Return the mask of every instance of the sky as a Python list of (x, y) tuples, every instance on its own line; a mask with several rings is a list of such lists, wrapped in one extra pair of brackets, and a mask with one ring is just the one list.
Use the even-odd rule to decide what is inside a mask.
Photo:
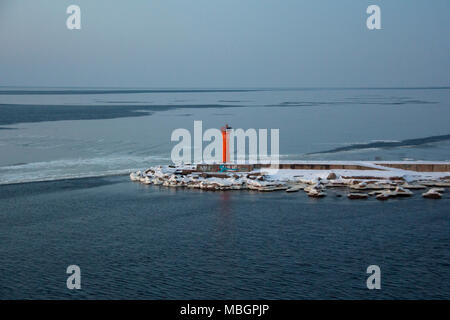
[[(378, 87), (450, 86), (450, 0), (399, 0), (393, 1), (339, 0), (141, 0), (127, 1), (105, 0), (0, 0), (0, 86), (67, 86), (90, 87), (224, 87), (228, 88), (279, 87)], [(381, 30), (370, 30), (366, 27), (367, 7), (373, 3), (381, 7)], [(81, 30), (70, 30), (66, 28), (67, 7), (73, 4), (81, 7)]]

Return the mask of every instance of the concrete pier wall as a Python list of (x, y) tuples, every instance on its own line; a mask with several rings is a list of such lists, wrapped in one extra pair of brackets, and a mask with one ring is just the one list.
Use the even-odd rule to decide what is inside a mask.
[[(354, 163), (349, 162), (347, 163), (316, 163), (310, 162), (312, 163), (281, 163), (277, 165), (263, 164), (226, 164), (226, 171), (248, 172), (256, 169), (267, 168), (289, 169), (304, 170), (383, 170), (383, 168), (375, 168), (370, 165), (383, 166), (387, 168), (394, 168), (419, 172), (450, 172), (450, 163), (416, 163), (394, 162), (391, 163), (387, 162), (380, 163), (374, 162), (367, 162), (367, 167), (360, 163), (362, 162)], [(223, 171), (223, 164), (197, 164), (197, 171), (208, 172), (216, 172)]]
[(391, 168), (395, 168), (399, 169), (408, 170), (419, 172), (450, 172), (450, 163), (435, 163), (437, 164), (429, 163), (424, 163), (426, 164), (420, 163), (380, 163), (382, 164), (377, 164), (379, 165)]

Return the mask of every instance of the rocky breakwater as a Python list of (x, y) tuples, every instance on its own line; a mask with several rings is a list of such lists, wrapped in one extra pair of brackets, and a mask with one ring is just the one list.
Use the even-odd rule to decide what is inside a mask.
[[(156, 166), (143, 171), (131, 172), (130, 180), (149, 185), (160, 185), (165, 187), (186, 188), (191, 188), (212, 191), (239, 190), (250, 190), (264, 192), (285, 191), (291, 194), (302, 190), (311, 198), (321, 198), (327, 196), (327, 189), (340, 189), (347, 193), (347, 198), (353, 200), (366, 199), (370, 197), (374, 197), (379, 200), (385, 200), (397, 197), (410, 197), (415, 194), (410, 190), (430, 189), (423, 193), (423, 197), (431, 199), (440, 199), (446, 187), (450, 187), (450, 180), (446, 177), (429, 179), (424, 175), (415, 176), (415, 180), (407, 177), (403, 177), (396, 172), (384, 172), (377, 176), (363, 175), (368, 172), (354, 171), (337, 172), (328, 170), (281, 170), (273, 171), (261, 169), (248, 172), (204, 172), (197, 170), (197, 166)], [(343, 196), (338, 192), (335, 196)]]

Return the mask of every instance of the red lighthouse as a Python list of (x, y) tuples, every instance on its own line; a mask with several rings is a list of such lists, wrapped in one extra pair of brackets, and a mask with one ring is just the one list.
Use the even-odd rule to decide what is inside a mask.
[(230, 132), (229, 132), (232, 128), (226, 124), (225, 126), (221, 128), (222, 136), (222, 143), (223, 141), (222, 150), (222, 159), (223, 163), (228, 163), (230, 159), (229, 148), (229, 140)]

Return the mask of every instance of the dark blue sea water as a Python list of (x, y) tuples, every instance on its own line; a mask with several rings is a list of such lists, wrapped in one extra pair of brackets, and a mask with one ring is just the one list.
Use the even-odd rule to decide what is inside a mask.
[[(329, 191), (328, 198), (312, 200), (302, 193), (207, 192), (142, 185), (130, 182), (126, 176), (81, 179), (0, 186), (0, 298), (73, 299), (87, 298), (162, 299), (372, 299), (392, 298), (399, 299), (450, 299), (450, 234), (449, 195), (440, 200), (425, 200), (417, 194), (409, 199), (395, 199), (383, 202), (372, 199), (357, 201), (334, 195), (345, 190)], [(82, 290), (71, 291), (66, 288), (66, 267), (72, 263), (81, 267)], [(381, 290), (367, 290), (366, 285), (366, 267), (374, 264), (381, 267)]]
[[(450, 241), (449, 195), (438, 201), (422, 199), (419, 194), (410, 199), (351, 201), (344, 197), (338, 198), (331, 191), (325, 199), (313, 200), (300, 193), (206, 192), (141, 185), (130, 182), (126, 176), (114, 176), (153, 165), (170, 163), (171, 132), (179, 127), (192, 131), (194, 120), (203, 120), (203, 129), (218, 128), (227, 123), (235, 128), (280, 129), (280, 160), (450, 160), (450, 88), (210, 89), (76, 88), (0, 88), (0, 299), (33, 298), (217, 299), (396, 298), (450, 298)], [(82, 290), (70, 292), (66, 287), (66, 267), (72, 264), (80, 265), (82, 273)], [(370, 292), (366, 287), (368, 265), (379, 265), (382, 273), (382, 290)]]

